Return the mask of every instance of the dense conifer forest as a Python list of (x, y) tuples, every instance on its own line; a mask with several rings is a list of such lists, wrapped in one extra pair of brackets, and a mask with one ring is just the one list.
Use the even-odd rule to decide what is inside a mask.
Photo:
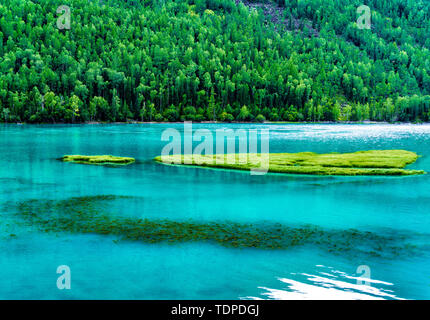
[[(430, 121), (430, 0), (282, 0), (272, 1), (210, 0), (121, 0), (2, 0), (0, 7), (0, 122), (57, 123), (75, 123), (93, 121), (275, 121), (408, 121), (413, 122)], [(357, 8), (364, 4), (371, 8), (371, 29), (359, 29)], [(58, 28), (58, 21), (65, 13), (56, 11), (62, 4), (70, 8), (70, 28)]]

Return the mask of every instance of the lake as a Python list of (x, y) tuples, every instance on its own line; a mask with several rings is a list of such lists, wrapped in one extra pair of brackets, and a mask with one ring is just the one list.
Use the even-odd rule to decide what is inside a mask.
[[(399, 177), (349, 177), (282, 175), (277, 174), (255, 175), (246, 172), (163, 165), (153, 162), (167, 142), (161, 140), (162, 131), (171, 127), (183, 133), (183, 124), (96, 124), (92, 125), (0, 125), (0, 200), (1, 212), (0, 235), (0, 299), (304, 299), (308, 298), (373, 299), (430, 299), (430, 175)], [(300, 230), (314, 230), (316, 236), (303, 244), (284, 249), (236, 248), (207, 241), (150, 243), (123, 239), (117, 235), (48, 230), (43, 224), (29, 223), (28, 216), (23, 214), (23, 205), (31, 214), (47, 221), (54, 212), (60, 216), (76, 210), (90, 217), (99, 215), (156, 221), (163, 220), (212, 224), (246, 224), (267, 230), (277, 225)], [(374, 149), (403, 149), (413, 151), (423, 156), (407, 168), (430, 171), (430, 125), (346, 124), (193, 124), (194, 129), (204, 128), (214, 131), (221, 128), (270, 130), (270, 152), (349, 152)], [(121, 167), (93, 166), (61, 162), (56, 160), (66, 154), (109, 154), (136, 158), (136, 163)], [(71, 273), (71, 290), (57, 289), (57, 267), (67, 265)]]

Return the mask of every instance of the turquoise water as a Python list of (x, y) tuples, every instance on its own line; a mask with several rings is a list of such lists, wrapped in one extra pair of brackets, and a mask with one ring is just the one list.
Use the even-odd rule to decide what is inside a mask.
[[(167, 142), (160, 140), (163, 129), (172, 128), (184, 131), (181, 124), (131, 124), (127, 125), (34, 125), (0, 125), (0, 299), (303, 299), (307, 298), (430, 299), (430, 175), (403, 177), (329, 177), (286, 175), (251, 176), (248, 172), (241, 172), (168, 166), (152, 162)], [(147, 243), (122, 240), (117, 236), (61, 232), (45, 232), (41, 226), (29, 224), (19, 213), (19, 203), (32, 203), (35, 214), (44, 216), (47, 205), (74, 197), (88, 197), (101, 195), (129, 196), (112, 198), (95, 209), (106, 215), (178, 221), (251, 223), (263, 228), (268, 224), (278, 223), (288, 227), (316, 227), (331, 247), (312, 242), (282, 250), (244, 249), (227, 247), (208, 242)], [(193, 124), (193, 128), (270, 129), (270, 152), (348, 152), (371, 149), (404, 149), (414, 151), (423, 156), (409, 168), (418, 168), (430, 172), (430, 125), (232, 125)], [(109, 154), (135, 157), (139, 161), (132, 165), (118, 168), (65, 163), (55, 160), (66, 154)], [(347, 234), (348, 229), (356, 229), (363, 237), (362, 242), (352, 241), (346, 250), (337, 250), (335, 235)], [(57, 268), (65, 264), (71, 269), (71, 290), (57, 289)], [(357, 284), (357, 267), (367, 265), (371, 270), (370, 285)], [(38, 207), (36, 198), (46, 204)]]

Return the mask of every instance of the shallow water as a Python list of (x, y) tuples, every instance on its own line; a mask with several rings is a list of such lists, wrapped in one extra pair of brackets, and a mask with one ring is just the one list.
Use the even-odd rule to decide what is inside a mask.
[[(51, 125), (30, 126), (0, 125), (0, 200), (1, 212), (0, 235), (0, 299), (19, 299), (297, 299), (316, 298), (375, 299), (430, 299), (430, 216), (430, 175), (403, 177), (329, 177), (270, 174), (256, 177), (244, 172), (160, 165), (152, 161), (168, 142), (160, 140), (163, 129), (174, 128), (183, 131), (182, 124), (137, 124), (133, 125), (79, 125), (73, 126)], [(81, 208), (86, 214), (114, 216), (130, 219), (146, 218), (152, 221), (194, 222), (207, 225), (229, 223), (253, 225), (264, 231), (276, 224), (289, 228), (318, 228), (323, 236), (296, 246), (274, 250), (251, 247), (232, 247), (209, 241), (146, 242), (123, 239), (117, 234), (91, 234), (60, 229), (46, 231), (46, 225), (26, 220), (19, 208), (23, 203), (31, 204), (31, 211), (46, 222), (53, 209), (58, 216), (69, 214), (66, 205), (73, 198), (90, 197), (102, 195), (116, 196), (96, 207), (90, 201)], [(407, 168), (430, 170), (430, 125), (232, 125), (193, 124), (193, 128), (270, 129), (270, 152), (349, 152), (372, 149), (407, 149), (423, 156)], [(66, 154), (107, 154), (136, 157), (137, 164), (119, 168), (62, 163), (56, 159)], [(58, 265), (69, 265), (72, 275), (71, 290), (59, 290), (56, 285)], [(360, 284), (357, 268), (363, 265), (369, 266), (372, 276), (367, 285)], [(361, 242), (348, 237), (353, 228), (363, 237)], [(334, 247), (340, 236), (344, 245)]]

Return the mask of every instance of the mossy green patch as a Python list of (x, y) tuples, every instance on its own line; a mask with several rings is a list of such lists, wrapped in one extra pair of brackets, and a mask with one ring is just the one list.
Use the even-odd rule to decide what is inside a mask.
[(412, 248), (405, 242), (406, 238), (399, 234), (379, 233), (349, 229), (330, 229), (312, 225), (287, 225), (274, 222), (260, 221), (253, 223), (243, 223), (228, 221), (197, 221), (193, 220), (177, 221), (166, 219), (153, 219), (133, 217), (125, 217), (110, 213), (111, 201), (128, 201), (129, 197), (102, 196), (80, 197), (59, 200), (30, 200), (21, 202), (16, 205), (16, 214), (32, 227), (37, 226), (42, 232), (62, 232), (116, 236), (123, 240), (147, 243), (163, 243), (204, 242), (212, 243), (231, 248), (245, 248), (286, 250), (293, 247), (307, 245), (315, 246), (332, 253), (344, 254), (348, 251), (351, 255), (380, 256), (389, 258), (395, 256), (404, 256), (412, 252)]
[[(417, 175), (427, 173), (422, 170), (411, 170), (403, 169), (407, 165), (415, 162), (419, 156), (414, 152), (403, 150), (372, 150), (368, 151), (360, 151), (352, 153), (339, 153), (319, 154), (311, 152), (289, 153), (251, 154), (239, 154), (229, 155), (225, 154), (217, 155), (170, 155), (163, 157), (159, 156), (154, 159), (158, 162), (180, 165), (187, 165), (244, 170), (249, 170), (255, 168), (259, 168), (261, 164), (258, 159), (267, 157), (268, 161), (268, 172), (296, 174), (333, 175), (355, 176), (360, 175), (367, 175), (378, 176), (382, 175), (389, 176)], [(186, 161), (186, 156), (189, 161)]]
[(130, 164), (135, 162), (135, 159), (130, 157), (121, 157), (109, 155), (96, 155), (92, 156), (80, 155), (65, 155), (60, 159), (65, 162), (70, 162), (82, 164), (101, 165), (125, 165)]

